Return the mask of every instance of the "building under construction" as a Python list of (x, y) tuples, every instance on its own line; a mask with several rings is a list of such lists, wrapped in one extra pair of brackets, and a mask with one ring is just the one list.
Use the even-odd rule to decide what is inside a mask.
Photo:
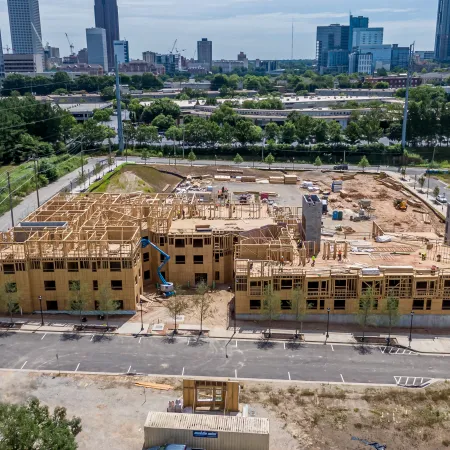
[[(367, 221), (364, 236), (342, 232), (324, 233), (320, 217), (322, 205), (318, 197), (304, 194), (302, 206), (276, 207), (256, 200), (244, 204), (215, 196), (205, 200), (196, 194), (62, 194), (47, 202), (15, 227), (2, 235), (0, 254), (2, 267), (0, 282), (16, 288), (21, 307), (26, 312), (39, 311), (41, 297), (43, 309), (49, 311), (69, 311), (73, 286), (84, 286), (91, 294), (88, 309), (96, 310), (100, 287), (106, 286), (124, 311), (134, 312), (144, 291), (167, 279), (173, 285), (193, 286), (203, 279), (208, 285), (225, 284), (235, 287), (235, 311), (238, 319), (262, 319), (265, 290), (272, 290), (279, 298), (280, 318), (289, 319), (293, 315), (292, 294), (296, 288), (307, 302), (310, 320), (326, 320), (329, 309), (335, 322), (352, 322), (359, 307), (359, 298), (370, 289), (375, 297), (377, 310), (382, 313), (386, 297), (390, 295), (399, 298), (400, 324), (406, 325), (412, 311), (417, 325), (440, 327), (450, 324), (450, 248), (437, 240), (433, 241), (414, 235), (392, 236), (388, 242), (379, 242), (386, 233), (375, 221)], [(150, 247), (142, 246), (146, 239), (155, 245)]]

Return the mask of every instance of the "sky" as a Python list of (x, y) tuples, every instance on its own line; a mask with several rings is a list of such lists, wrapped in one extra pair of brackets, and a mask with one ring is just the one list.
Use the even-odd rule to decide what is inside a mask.
[[(354, 15), (364, 15), (370, 17), (370, 26), (385, 28), (384, 42), (388, 44), (395, 43), (406, 46), (415, 41), (417, 50), (433, 50), (438, 0), (378, 0), (374, 2), (365, 2), (361, 0), (314, 0), (310, 2), (306, 0), (118, 0), (121, 39), (129, 40), (130, 56), (134, 59), (141, 58), (142, 52), (148, 50), (166, 54), (172, 49), (174, 40), (178, 39), (176, 47), (187, 59), (194, 57), (197, 41), (204, 37), (213, 41), (213, 59), (236, 59), (239, 52), (244, 51), (249, 59), (291, 59), (291, 27), (294, 20), (294, 59), (315, 57), (316, 26), (334, 23), (347, 24), (350, 11)], [(61, 56), (69, 54), (69, 46), (64, 33), (68, 33), (77, 51), (86, 46), (85, 29), (94, 26), (94, 0), (40, 0), (40, 7), (43, 42), (60, 48)], [(11, 44), (7, 6), (7, 1), (0, 1), (0, 26), (4, 47)]]

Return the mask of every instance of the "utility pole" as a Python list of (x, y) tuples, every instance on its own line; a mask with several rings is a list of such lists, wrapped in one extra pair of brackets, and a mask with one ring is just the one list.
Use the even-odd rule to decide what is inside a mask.
[(124, 149), (123, 132), (122, 117), (121, 104), (121, 100), (120, 83), (119, 76), (118, 63), (117, 56), (115, 56), (115, 64), (116, 86), (116, 93), (117, 109), (118, 131), (119, 150), (119, 154), (122, 155)]
[(9, 194), (9, 200), (11, 217), (12, 227), (14, 227), (14, 222), (13, 209), (13, 205), (11, 193), (10, 179), (10, 175), (8, 171), (7, 173), (7, 182)]
[(409, 92), (411, 81), (413, 61), (414, 47), (414, 42), (410, 47), (410, 51), (408, 65), (408, 70), (406, 87), (405, 100), (403, 119), (402, 130), (402, 140), (401, 144), (402, 150), (402, 157), (403, 159), (406, 146), (406, 140), (407, 126), (408, 114)]
[(80, 153), (81, 159), (81, 171), (83, 183), (84, 183), (84, 167), (83, 150), (83, 144), (81, 141), (81, 149)]
[(38, 183), (38, 179), (37, 162), (36, 155), (34, 155), (34, 163), (35, 179), (35, 183), (37, 199), (37, 203), (38, 207), (40, 207), (39, 188)]
[(293, 61), (294, 57), (294, 19), (292, 19), (292, 25), (291, 42), (291, 61)]
[(108, 161), (109, 169), (111, 169), (112, 162), (111, 149), (111, 141), (112, 140), (108, 139), (109, 149), (109, 159)]

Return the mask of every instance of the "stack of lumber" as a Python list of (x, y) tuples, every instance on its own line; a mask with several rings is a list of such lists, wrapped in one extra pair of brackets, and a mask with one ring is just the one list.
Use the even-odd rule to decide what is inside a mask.
[(295, 175), (286, 175), (288, 174), (284, 175), (284, 184), (296, 184), (297, 182), (297, 176)]
[(269, 183), (274, 184), (284, 184), (284, 177), (271, 176), (270, 178), (269, 176)]
[(135, 382), (134, 384), (141, 387), (154, 389), (161, 390), (170, 390), (174, 389), (173, 386), (165, 384), (154, 383), (150, 382)]
[(254, 176), (242, 176), (241, 178), (241, 182), (256, 182), (256, 177)]

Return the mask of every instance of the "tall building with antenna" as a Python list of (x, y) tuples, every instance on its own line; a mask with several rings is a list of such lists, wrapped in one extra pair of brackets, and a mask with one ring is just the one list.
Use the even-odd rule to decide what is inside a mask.
[(41, 28), (39, 6), (39, 0), (8, 0), (8, 9), (13, 53), (18, 54), (39, 54), (43, 55), (44, 49), (43, 50)]
[(95, 28), (104, 28), (106, 33), (107, 53), (109, 70), (113, 70), (115, 66), (114, 59), (114, 41), (118, 41), (120, 38), (117, 0), (95, 0), (94, 6), (95, 18)]

